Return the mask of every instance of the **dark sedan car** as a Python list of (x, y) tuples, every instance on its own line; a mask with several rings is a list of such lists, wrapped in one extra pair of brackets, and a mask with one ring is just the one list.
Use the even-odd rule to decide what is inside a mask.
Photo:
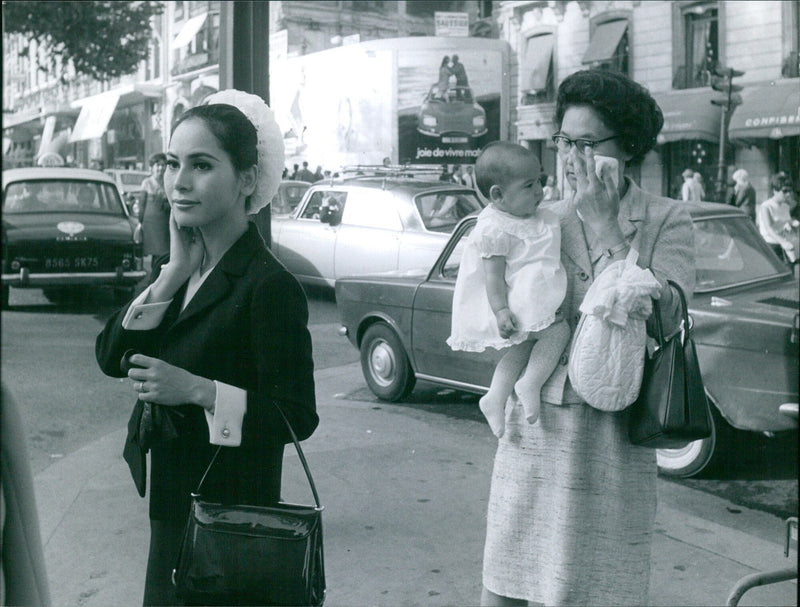
[(142, 245), (141, 228), (125, 207), (113, 178), (99, 171), (71, 168), (36, 168), (4, 170), (2, 180), (2, 285), (3, 307), (7, 307), (10, 288), (42, 288), (46, 297), (54, 301), (60, 301), (75, 288), (93, 285), (114, 287), (119, 299), (131, 297), (134, 285), (147, 275), (142, 266)]
[[(715, 430), (710, 438), (694, 442), (681, 449), (658, 450), (658, 464), (663, 473), (689, 477), (702, 471), (721, 451), (732, 428), (769, 433), (797, 428), (797, 420), (778, 411), (783, 403), (798, 403), (798, 280), (763, 240), (747, 216), (734, 207), (710, 203), (688, 204), (695, 226), (697, 282), (690, 308), (697, 348), (707, 392), (713, 405)], [(464, 242), (475, 223), (475, 217), (463, 220), (431, 268), (414, 273), (340, 279), (336, 283), (336, 298), (346, 335), (361, 352), (362, 367), (368, 386), (379, 398), (392, 401), (401, 399), (412, 390), (416, 379), (477, 393), (486, 392), (499, 352), (490, 349), (483, 353), (454, 352), (444, 343), (450, 332), (453, 291)]]

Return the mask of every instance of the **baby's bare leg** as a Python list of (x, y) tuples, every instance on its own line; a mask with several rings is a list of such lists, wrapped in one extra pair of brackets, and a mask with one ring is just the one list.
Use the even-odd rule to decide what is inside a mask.
[(531, 335), (535, 340), (526, 368), (514, 388), (520, 400), (528, 422), (532, 424), (538, 420), (540, 408), (541, 390), (543, 385), (556, 367), (570, 337), (570, 329), (566, 322), (562, 320), (551, 325)]
[(481, 410), (488, 422), (493, 433), (499, 438), (504, 434), (505, 409), (506, 401), (513, 391), (515, 383), (528, 363), (533, 345), (533, 341), (527, 341), (520, 344), (511, 346), (498, 363), (493, 375), (488, 393), (480, 399), (479, 404)]

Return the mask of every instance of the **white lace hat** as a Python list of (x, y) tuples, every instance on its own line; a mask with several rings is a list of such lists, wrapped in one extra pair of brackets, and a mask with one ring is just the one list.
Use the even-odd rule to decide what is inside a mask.
[(257, 135), (258, 167), (258, 178), (254, 193), (250, 196), (246, 210), (247, 214), (255, 214), (272, 200), (278, 189), (285, 162), (283, 138), (279, 126), (275, 120), (274, 113), (261, 97), (235, 89), (226, 89), (210, 95), (204, 100), (203, 104), (226, 104), (237, 108), (249, 119), (256, 129)]

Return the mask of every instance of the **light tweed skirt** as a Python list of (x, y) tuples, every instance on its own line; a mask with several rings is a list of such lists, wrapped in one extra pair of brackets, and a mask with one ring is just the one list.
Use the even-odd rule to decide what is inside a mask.
[(651, 542), (656, 508), (656, 451), (631, 445), (627, 438), (627, 412), (604, 413), (585, 405), (553, 406), (543, 403), (539, 420), (534, 426), (526, 423), (518, 402), (507, 411), (505, 436), (499, 441), (491, 483), (483, 571), (483, 586), (499, 595), (551, 605), (648, 605)]

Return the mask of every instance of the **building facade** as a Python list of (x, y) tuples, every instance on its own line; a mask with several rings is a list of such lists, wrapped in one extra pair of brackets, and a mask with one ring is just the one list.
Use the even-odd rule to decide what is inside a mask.
[[(435, 35), (434, 13), (438, 11), (467, 13), (470, 35), (503, 39), (511, 48), (508, 78), (511, 98), (508, 123), (499, 130), (539, 153), (546, 173), (561, 175), (552, 141), (556, 87), (567, 75), (589, 66), (622, 71), (648, 88), (662, 107), (666, 120), (657, 147), (632, 174), (647, 190), (678, 196), (681, 172), (688, 167), (701, 172), (710, 193), (719, 179), (721, 133), (725, 133), (723, 182), (736, 166), (747, 169), (760, 201), (768, 197), (768, 176), (782, 169), (800, 183), (800, 140), (798, 50), (799, 31), (798, 1), (638, 1), (626, 0), (457, 1), (445, 2), (340, 0), (319, 2), (270, 2), (270, 62), (275, 62), (357, 42), (400, 37)], [(220, 87), (220, 24), (227, 5), (217, 0), (166, 1), (163, 14), (153, 18), (151, 55), (135, 74), (103, 83), (73, 76), (62, 81), (37, 68), (47, 63), (42, 50), (18, 37), (4, 35), (4, 74), (3, 167), (34, 164), (43, 153), (55, 151), (74, 164), (145, 168), (149, 154), (165, 149), (171, 124), (186, 110)], [(713, 70), (721, 65), (745, 72), (734, 82), (743, 86), (740, 105), (727, 115), (710, 101), (721, 95), (710, 88)], [(31, 47), (25, 57), (18, 50)]]
[[(634, 177), (648, 190), (679, 198), (682, 171), (688, 167), (703, 174), (709, 199), (726, 199), (723, 191), (714, 192), (719, 179), (721, 131), (725, 131), (723, 187), (734, 168), (746, 168), (760, 200), (769, 197), (768, 177), (779, 170), (790, 173), (796, 185), (800, 179), (800, 80), (798, 76), (798, 2), (652, 1), (505, 1), (495, 10), (500, 36), (512, 46), (512, 91), (517, 105), (512, 117), (516, 140), (540, 153), (545, 171), (558, 176), (562, 172), (549, 137), (557, 130), (553, 120), (557, 86), (568, 74), (591, 67), (621, 71), (650, 89), (664, 113), (665, 123), (657, 145), (640, 166), (631, 169)], [(745, 73), (732, 81), (743, 86), (741, 104), (730, 114), (710, 102), (722, 96), (710, 86), (717, 67), (735, 68)]]

